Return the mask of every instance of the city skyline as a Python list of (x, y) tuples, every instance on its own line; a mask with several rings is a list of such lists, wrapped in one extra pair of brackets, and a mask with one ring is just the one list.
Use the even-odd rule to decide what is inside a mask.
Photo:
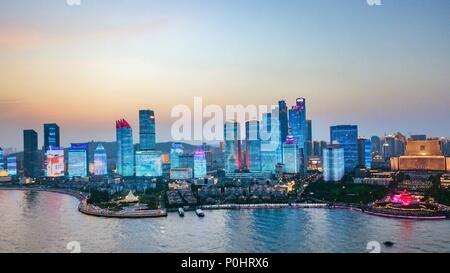
[[(449, 115), (450, 55), (449, 19), (446, 12), (450, 7), (449, 1), (438, 1), (432, 4), (424, 1), (389, 1), (380, 6), (370, 6), (364, 1), (287, 1), (282, 5), (269, 1), (246, 1), (238, 6), (222, 1), (210, 3), (172, 1), (173, 6), (166, 2), (118, 1), (83, 1), (81, 6), (73, 7), (56, 0), (42, 5), (39, 0), (24, 4), (20, 1), (3, 1), (0, 16), (0, 121), (3, 125), (0, 134), (0, 147), (22, 149), (22, 129), (34, 129), (39, 133), (39, 148), (43, 147), (42, 124), (55, 122), (61, 127), (61, 146), (68, 147), (72, 142), (111, 141), (115, 140), (114, 120), (125, 117), (135, 129), (140, 124), (136, 109), (152, 109), (158, 114), (157, 142), (170, 141), (171, 109), (178, 104), (192, 106), (193, 96), (202, 96), (206, 105), (264, 104), (271, 105), (284, 98), (290, 107), (297, 97), (305, 97), (308, 101), (308, 119), (313, 120), (313, 140), (329, 140), (329, 126), (341, 124), (357, 124), (361, 137), (397, 132), (449, 137), (450, 133), (445, 124)], [(138, 143), (139, 135), (134, 133), (134, 143)]]

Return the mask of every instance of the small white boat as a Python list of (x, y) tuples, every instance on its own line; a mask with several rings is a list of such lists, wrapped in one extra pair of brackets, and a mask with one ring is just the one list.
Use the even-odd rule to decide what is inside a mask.
[(198, 217), (204, 217), (205, 216), (204, 212), (200, 209), (198, 209), (195, 211)]
[(178, 208), (178, 212), (180, 217), (184, 217), (185, 213), (184, 209), (182, 208)]

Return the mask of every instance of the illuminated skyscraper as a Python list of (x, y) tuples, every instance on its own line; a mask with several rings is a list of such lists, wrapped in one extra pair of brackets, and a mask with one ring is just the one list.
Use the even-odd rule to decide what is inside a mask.
[(44, 124), (44, 150), (46, 151), (51, 147), (60, 147), (60, 128), (57, 124), (53, 123), (48, 123), (50, 124)]
[(140, 145), (140, 150), (154, 150), (156, 147), (155, 121), (155, 114), (153, 110), (140, 110), (139, 113)]
[(371, 139), (371, 152), (375, 155), (380, 155), (381, 153), (381, 142), (380, 137), (376, 136), (372, 136)]
[(345, 167), (345, 171), (348, 172), (354, 170), (358, 165), (358, 127), (355, 125), (340, 125), (338, 126), (334, 126), (330, 127), (331, 144), (339, 144), (344, 150)]
[(180, 158), (184, 153), (184, 149), (182, 144), (180, 143), (173, 143), (171, 148), (170, 155), (170, 160), (171, 168), (180, 168), (181, 166), (180, 162)]
[(7, 166), (8, 174), (12, 176), (16, 176), (17, 174), (17, 158), (14, 156), (10, 156), (8, 157), (7, 158)]
[(284, 172), (288, 174), (299, 174), (303, 173), (303, 171), (301, 163), (302, 158), (301, 151), (298, 146), (294, 137), (292, 136), (288, 136), (285, 143), (283, 145), (283, 156), (284, 168)]
[(159, 151), (148, 150), (146, 151), (136, 151), (136, 176), (141, 177), (159, 177), (163, 175), (162, 158), (162, 153)]
[(4, 152), (2, 148), (0, 146), (0, 171), (1, 173), (4, 169)]
[(225, 173), (233, 173), (238, 170), (242, 170), (242, 156), (240, 134), (240, 128), (239, 123), (235, 122), (227, 122), (224, 126), (225, 148), (224, 157)]
[(263, 114), (263, 117), (260, 130), (261, 139), (261, 168), (262, 172), (276, 173), (276, 166), (278, 163), (282, 163), (282, 144), (280, 138), (281, 134), (279, 126), (280, 125), (278, 117), (278, 109), (276, 109), (271, 113), (267, 113)]
[(289, 126), (288, 121), (288, 108), (286, 103), (283, 99), (282, 101), (279, 101), (279, 108), (278, 106), (279, 112), (279, 119), (280, 137), (282, 141), (286, 140), (288, 133)]
[(125, 176), (134, 176), (134, 147), (133, 142), (132, 129), (128, 122), (124, 119), (116, 121), (116, 133), (117, 167), (117, 171), (118, 175)]
[(207, 174), (207, 168), (206, 155), (203, 149), (202, 148), (198, 148), (194, 154), (194, 178), (204, 178)]
[(38, 160), (38, 135), (36, 131), (32, 130), (23, 130), (24, 148), (24, 175), (28, 177), (36, 177), (39, 175)]
[(68, 156), (68, 175), (70, 178), (75, 177), (87, 177), (88, 175), (88, 163), (87, 159), (88, 149), (88, 144), (86, 143), (81, 143), (79, 144), (71, 144), (71, 148), (69, 149)]
[(98, 176), (107, 175), (107, 155), (103, 145), (102, 144), (98, 144), (94, 154), (94, 174)]
[(345, 172), (345, 161), (344, 156), (345, 150), (339, 145), (330, 145), (323, 150), (323, 173), (324, 179), (327, 183), (331, 181), (336, 182), (340, 181), (343, 177)]
[(46, 161), (45, 176), (48, 177), (61, 177), (65, 175), (64, 151), (64, 149), (56, 147), (49, 146), (49, 148), (46, 153), (45, 163)]
[(358, 165), (365, 168), (370, 169), (371, 167), (372, 160), (371, 151), (371, 141), (367, 139), (363, 138), (359, 138), (358, 141)]
[(246, 143), (245, 154), (246, 168), (251, 172), (261, 172), (261, 147), (260, 130), (260, 125), (259, 121), (247, 121), (246, 124), (246, 138), (245, 145)]
[(312, 121), (310, 120), (306, 120), (306, 132), (307, 130), (306, 139), (306, 153), (308, 156), (309, 158), (313, 153), (313, 149), (312, 132)]
[(295, 142), (300, 152), (302, 158), (301, 167), (302, 171), (300, 173), (304, 175), (306, 174), (306, 166), (305, 162), (308, 162), (307, 148), (306, 143), (308, 137), (307, 134), (306, 109), (306, 100), (303, 98), (298, 98), (296, 101), (296, 105), (292, 107), (289, 111), (289, 123), (291, 134), (295, 140)]

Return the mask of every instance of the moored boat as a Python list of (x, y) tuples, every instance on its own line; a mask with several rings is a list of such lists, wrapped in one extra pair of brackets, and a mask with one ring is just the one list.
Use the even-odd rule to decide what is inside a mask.
[(199, 209), (195, 209), (197, 210), (195, 211), (198, 217), (204, 217), (205, 215), (203, 211), (204, 210)]

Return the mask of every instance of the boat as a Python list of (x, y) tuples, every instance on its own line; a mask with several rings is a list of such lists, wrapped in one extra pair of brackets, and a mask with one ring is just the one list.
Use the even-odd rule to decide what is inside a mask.
[(184, 217), (185, 213), (184, 209), (182, 208), (178, 208), (178, 212), (180, 217)]
[(205, 215), (203, 211), (204, 210), (198, 209), (195, 211), (198, 217), (204, 217)]
[(384, 245), (387, 247), (391, 247), (395, 244), (394, 243), (390, 241), (386, 241), (385, 243), (384, 241)]

